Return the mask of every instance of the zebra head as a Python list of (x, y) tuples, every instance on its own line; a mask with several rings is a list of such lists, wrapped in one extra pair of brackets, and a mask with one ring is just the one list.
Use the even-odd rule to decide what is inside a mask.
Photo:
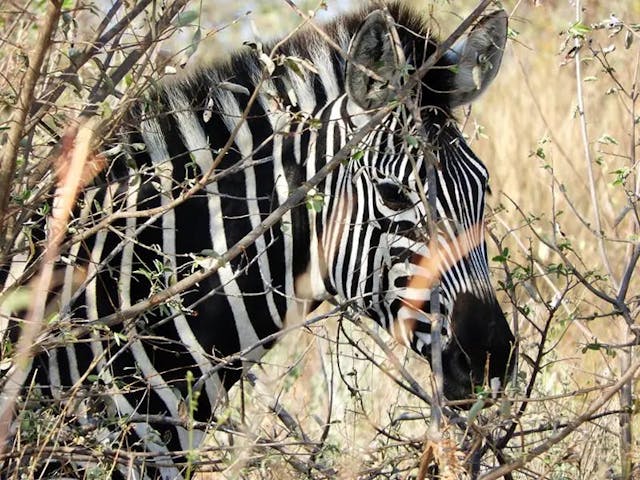
[(427, 358), (431, 357), (432, 313), (442, 314), (442, 353), (445, 395), (449, 400), (467, 398), (477, 386), (489, 384), (494, 377), (504, 381), (508, 372), (514, 339), (491, 286), (483, 228), (484, 206), (488, 180), (487, 169), (468, 147), (450, 114), (453, 108), (472, 102), (492, 82), (500, 65), (507, 33), (507, 16), (502, 10), (483, 17), (464, 40), (457, 42), (427, 73), (408, 101), (394, 97), (409, 74), (419, 68), (438, 47), (425, 30), (403, 16), (402, 9), (375, 10), (366, 17), (351, 40), (345, 71), (346, 107), (353, 132), (368, 122), (378, 110), (394, 101), (397, 105), (354, 152), (345, 168), (327, 178), (325, 186), (325, 207), (315, 220), (320, 267), (329, 290), (350, 301), (398, 339)]

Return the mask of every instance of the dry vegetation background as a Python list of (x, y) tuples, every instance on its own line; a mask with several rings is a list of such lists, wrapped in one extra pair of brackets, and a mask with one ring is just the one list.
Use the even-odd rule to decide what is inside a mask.
[[(567, 479), (640, 478), (633, 466), (640, 463), (638, 404), (635, 394), (638, 363), (635, 329), (640, 310), (640, 282), (637, 262), (640, 251), (640, 166), (637, 159), (640, 117), (637, 88), (640, 53), (640, 1), (582, 1), (579, 23), (574, 1), (507, 1), (501, 2), (511, 15), (511, 39), (500, 75), (488, 93), (469, 111), (458, 114), (471, 144), (490, 169), (492, 190), (488, 225), (491, 263), (503, 306), (520, 340), (519, 368), (507, 394), (508, 399), (480, 412), (473, 408), (462, 424), (448, 423), (435, 450), (443, 478), (458, 478), (462, 464), (472, 465), (481, 478), (532, 478)], [(416, 478), (429, 433), (429, 406), (406, 387), (408, 374), (428, 391), (431, 382), (429, 365), (368, 324), (333, 318), (291, 331), (252, 373), (255, 377), (232, 392), (229, 406), (220, 416), (243, 425), (241, 434), (215, 434), (211, 441), (226, 478)], [(28, 202), (35, 189), (24, 180), (37, 178), (56, 138), (92, 97), (102, 118), (115, 120), (144, 82), (192, 63), (225, 55), (231, 47), (258, 35), (267, 38), (290, 31), (301, 20), (283, 1), (231, 2), (185, 2), (188, 13), (162, 36), (167, 39), (136, 61), (146, 66), (115, 79), (114, 87), (123, 97), (90, 89), (102, 68), (100, 62), (91, 61), (78, 70), (71, 68), (111, 2), (64, 1), (60, 28), (44, 62), (49, 75), (39, 78), (34, 95), (50, 105), (40, 124), (29, 115), (18, 167), (18, 178), (9, 208)], [(49, 5), (45, 1), (4, 2), (0, 7), (0, 140), (6, 149), (9, 116), (21, 92), (24, 70)], [(476, 3), (470, 0), (451, 2), (420, 2), (444, 37)], [(145, 21), (137, 18), (119, 45), (136, 40), (147, 30)], [(65, 67), (79, 73), (68, 76), (59, 98), (41, 98), (58, 84)], [(319, 16), (326, 18), (352, 5), (329, 0)], [(124, 2), (116, 12), (120, 16), (138, 2)], [(128, 56), (115, 50), (112, 60), (116, 65)], [(303, 12), (319, 6), (312, 1), (300, 5)], [(626, 371), (630, 380), (615, 386)], [(581, 66), (580, 81), (576, 76), (576, 62)]]

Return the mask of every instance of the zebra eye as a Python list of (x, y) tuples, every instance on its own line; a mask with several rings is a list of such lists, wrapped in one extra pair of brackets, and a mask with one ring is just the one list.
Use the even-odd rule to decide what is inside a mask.
[(384, 205), (393, 210), (396, 211), (406, 210), (413, 207), (414, 203), (405, 192), (400, 184), (387, 182), (389, 183), (378, 183), (376, 186)]

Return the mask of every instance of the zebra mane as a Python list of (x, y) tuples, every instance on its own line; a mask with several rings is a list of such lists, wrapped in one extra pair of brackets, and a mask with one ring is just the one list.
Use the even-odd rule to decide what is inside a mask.
[[(269, 78), (262, 86), (263, 91), (248, 113), (248, 123), (252, 132), (272, 130), (265, 118), (275, 112), (299, 113), (309, 118), (317, 108), (345, 93), (345, 74), (347, 63), (344, 53), (348, 51), (351, 40), (366, 17), (375, 9), (386, 8), (395, 21), (397, 32), (409, 64), (419, 66), (435, 51), (437, 43), (428, 16), (403, 2), (385, 2), (373, 1), (353, 12), (340, 15), (322, 26), (323, 35), (309, 25), (279, 44), (276, 53), (276, 62)], [(192, 112), (200, 118), (208, 115), (214, 117), (205, 123), (221, 125), (223, 130), (231, 131), (235, 122), (244, 114), (250, 96), (260, 82), (265, 67), (264, 60), (278, 43), (274, 41), (259, 49), (246, 46), (229, 55), (226, 59), (200, 63), (177, 75), (165, 78), (130, 109), (115, 139), (107, 144), (141, 144), (140, 128), (146, 118), (155, 118), (159, 125), (168, 122), (177, 105)], [(446, 54), (422, 79), (421, 104), (432, 108), (422, 108), (426, 125), (441, 125), (452, 117), (448, 94), (453, 90), (453, 74)], [(149, 157), (133, 153), (134, 162), (113, 161), (106, 177), (112, 179), (127, 178), (130, 166), (150, 166)], [(229, 133), (214, 134), (210, 137), (210, 147), (214, 150), (222, 148)], [(327, 36), (334, 45), (327, 41)]]
[[(371, 1), (354, 11), (340, 15), (321, 26), (324, 35), (308, 25), (278, 46), (277, 55), (309, 61), (321, 74), (320, 82), (315, 81), (313, 74), (302, 65), (297, 70), (312, 84), (316, 94), (331, 72), (337, 83), (339, 93), (344, 93), (344, 78), (346, 63), (344, 53), (348, 51), (350, 41), (368, 14), (379, 8), (386, 8), (395, 20), (400, 39), (408, 55), (408, 61), (413, 64), (421, 64), (435, 49), (438, 40), (434, 35), (427, 15), (404, 2)], [(207, 94), (206, 90), (223, 82), (237, 84), (252, 92), (252, 87), (257, 83), (263, 68), (260, 58), (260, 52), (248, 45), (237, 50), (225, 58), (197, 64), (189, 68), (185, 72), (163, 82), (160, 94), (179, 90), (185, 92), (192, 98)], [(429, 84), (431, 92), (447, 92), (451, 90), (450, 72), (442, 69), (436, 69), (425, 76), (424, 81)], [(431, 104), (441, 107), (448, 111), (446, 99), (439, 95), (434, 95)], [(268, 55), (277, 43), (277, 39), (268, 43), (261, 47), (261, 51)], [(277, 66), (274, 75), (278, 75), (283, 69)], [(327, 42), (325, 35), (333, 41), (334, 47)], [(323, 97), (318, 103), (327, 100)]]
[[(382, 8), (386, 8), (395, 20), (398, 27), (413, 36), (430, 37), (432, 44), (437, 42), (427, 21), (428, 17), (406, 2), (398, 1), (387, 2), (381, 1), (368, 1), (353, 11), (341, 14), (323, 24), (319, 25), (323, 32), (345, 53), (348, 49), (350, 40), (364, 20), (372, 11)], [(196, 64), (186, 72), (185, 76), (178, 76), (178, 82), (190, 83), (198, 78), (202, 72), (218, 71), (222, 75), (236, 73), (244, 66), (249, 71), (256, 66), (257, 57), (254, 49), (249, 46), (245, 46), (220, 59)], [(328, 44), (323, 35), (311, 26), (306, 26), (282, 43), (277, 52), (284, 55), (296, 55), (307, 59), (314, 49), (327, 48), (341, 56), (335, 49)], [(280, 40), (276, 39), (265, 44), (262, 49), (267, 55)]]

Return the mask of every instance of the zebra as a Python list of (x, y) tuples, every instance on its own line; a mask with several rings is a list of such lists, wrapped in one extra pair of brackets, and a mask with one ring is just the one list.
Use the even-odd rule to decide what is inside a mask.
[[(115, 146), (105, 154), (113, 160), (108, 171), (81, 195), (70, 230), (75, 233), (90, 232), (63, 252), (58, 267), (63, 280), (56, 291), (58, 333), (90, 323), (95, 329), (35, 356), (28, 385), (37, 386), (42, 397), (60, 399), (73, 386), (99, 391), (98, 400), (83, 403), (85, 423), (106, 411), (127, 425), (126, 441), (154, 455), (158, 464), (138, 465), (138, 478), (182, 478), (181, 466), (172, 460), (173, 452), (190, 450), (202, 442), (204, 431), (186, 428), (180, 421), (185, 403), (194, 401), (193, 420), (210, 423), (225, 392), (272, 346), (279, 331), (326, 299), (336, 298), (377, 323), (418, 354), (431, 359), (431, 313), (441, 313), (443, 392), (448, 400), (468, 399), (474, 387), (496, 377), (504, 382), (512, 369), (514, 339), (491, 284), (482, 224), (489, 171), (466, 143), (452, 116), (452, 110), (475, 100), (497, 76), (507, 38), (507, 15), (502, 9), (486, 15), (430, 68), (409, 96), (416, 108), (397, 96), (413, 71), (420, 68), (439, 46), (419, 12), (398, 3), (374, 4), (341, 16), (317, 30), (307, 29), (280, 43), (271, 58), (259, 47), (234, 53), (225, 61), (202, 66), (166, 83), (133, 108)], [(392, 106), (347, 157), (306, 195), (306, 200), (288, 211), (230, 262), (218, 260), (326, 165), (382, 108)], [(181, 293), (127, 321), (107, 323), (101, 330), (99, 320), (112, 318), (191, 275), (217, 268)], [(7, 290), (22, 282), (34, 258), (20, 253), (0, 274), (0, 282)], [(6, 335), (15, 340), (20, 322), (12, 312), (3, 311)], [(92, 230), (106, 215), (130, 211), (105, 228)], [(212, 178), (181, 202), (175, 201), (207, 174)], [(17, 240), (33, 244), (36, 227)], [(429, 166), (433, 160), (435, 184), (427, 182)], [(435, 189), (433, 216), (426, 197)], [(153, 420), (159, 416), (176, 419), (173, 425)], [(198, 397), (188, 397), (195, 383), (201, 387)], [(164, 207), (166, 211), (156, 216), (143, 212)]]

